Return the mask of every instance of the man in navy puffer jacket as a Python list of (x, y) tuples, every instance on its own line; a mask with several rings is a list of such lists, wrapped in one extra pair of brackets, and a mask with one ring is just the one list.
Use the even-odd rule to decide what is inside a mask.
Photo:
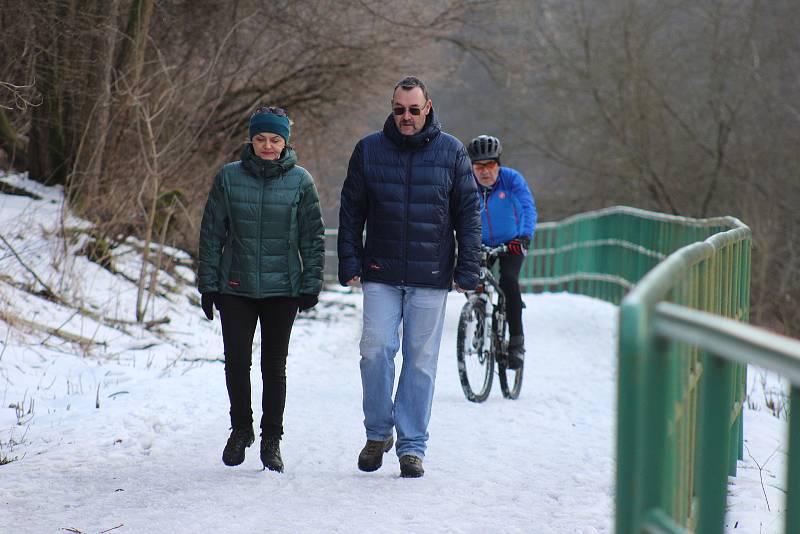
[[(394, 442), (393, 431), (398, 431), (396, 448), (402, 477), (422, 477), (438, 355), (448, 290), (454, 287), (460, 291), (476, 288), (478, 279), (481, 230), (478, 195), (466, 149), (456, 138), (441, 131), (424, 83), (411, 75), (396, 84), (392, 99), (392, 112), (381, 130), (360, 140), (353, 151), (341, 195), (338, 237), (339, 279), (342, 285), (363, 286), (363, 330), (360, 345), (364, 419), (367, 441), (357, 460), (361, 471), (376, 471)], [(394, 358), (400, 346), (399, 329), (403, 324), (403, 362), (396, 394), (393, 400)], [(366, 225), (366, 240), (362, 237)]]

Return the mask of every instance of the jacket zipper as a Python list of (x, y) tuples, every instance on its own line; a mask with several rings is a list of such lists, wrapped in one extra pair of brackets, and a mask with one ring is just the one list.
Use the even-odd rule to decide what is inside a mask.
[(414, 151), (408, 151), (408, 161), (406, 167), (406, 171), (404, 183), (404, 225), (403, 248), (403, 275), (401, 279), (401, 285), (405, 285), (407, 278), (408, 264), (407, 266), (408, 248), (408, 229), (410, 186), (412, 162)]
[(491, 189), (483, 192), (484, 202), (484, 210), (486, 211), (488, 231), (489, 235), (489, 244), (493, 243), (492, 230), (490, 213), (489, 208), (489, 198), (492, 193)]
[(260, 181), (258, 216), (258, 238), (256, 242), (257, 254), (256, 268), (257, 268), (256, 276), (257, 280), (257, 298), (261, 296), (261, 288), (260, 284), (261, 280), (261, 248), (262, 226), (263, 203), (264, 189), (266, 181), (260, 176), (259, 183)]

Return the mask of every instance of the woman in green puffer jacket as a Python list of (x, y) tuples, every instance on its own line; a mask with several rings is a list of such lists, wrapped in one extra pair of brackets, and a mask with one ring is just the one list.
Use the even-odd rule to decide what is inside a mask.
[(261, 107), (252, 115), (249, 125), (250, 141), (243, 146), (240, 161), (227, 164), (216, 175), (205, 208), (200, 231), (198, 280), (203, 312), (212, 321), (214, 306), (220, 311), (225, 357), (225, 377), (230, 402), (231, 434), (222, 454), (225, 465), (240, 465), (244, 460), (245, 450), (255, 441), (250, 385), (253, 340), (257, 321), (261, 324), (261, 370), (263, 383), (260, 457), (266, 469), (283, 472), (280, 448), (286, 392), (286, 361), (291, 331), (296, 314), (316, 306), (322, 285), (324, 258), (324, 229), (317, 190), (310, 174), (298, 165), (295, 152), (289, 145), (291, 121), (282, 108)]

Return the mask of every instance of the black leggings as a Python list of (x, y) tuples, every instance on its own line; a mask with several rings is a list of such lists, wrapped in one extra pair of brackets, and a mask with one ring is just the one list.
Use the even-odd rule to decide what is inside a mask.
[(504, 293), (506, 298), (507, 318), (509, 329), (510, 337), (523, 335), (522, 318), (522, 299), (520, 294), (519, 281), (519, 275), (525, 256), (512, 254), (507, 254), (499, 258), (500, 276), (499, 284)]
[(261, 325), (261, 371), (263, 384), (261, 428), (262, 436), (279, 437), (283, 434), (283, 417), (286, 394), (286, 361), (291, 330), (297, 313), (299, 299), (288, 297), (256, 299), (223, 294), (219, 300), (225, 356), (225, 375), (230, 404), (231, 428), (247, 428), (252, 426), (252, 419), (250, 370), (252, 363), (252, 346), (257, 320)]

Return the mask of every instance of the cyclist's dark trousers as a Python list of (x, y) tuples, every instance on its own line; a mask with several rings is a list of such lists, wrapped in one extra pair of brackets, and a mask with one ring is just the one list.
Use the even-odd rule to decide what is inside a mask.
[(219, 300), (225, 356), (225, 375), (230, 404), (231, 428), (250, 428), (253, 422), (250, 374), (252, 359), (252, 346), (257, 321), (261, 326), (261, 372), (263, 385), (261, 426), (262, 436), (279, 437), (283, 434), (283, 417), (286, 394), (286, 361), (291, 330), (297, 313), (299, 299), (288, 297), (256, 299), (222, 294)]
[(523, 335), (522, 318), (522, 299), (520, 294), (519, 281), (519, 275), (525, 256), (512, 254), (508, 254), (499, 258), (500, 276), (499, 284), (504, 293), (506, 298), (507, 318), (509, 329), (510, 337)]

